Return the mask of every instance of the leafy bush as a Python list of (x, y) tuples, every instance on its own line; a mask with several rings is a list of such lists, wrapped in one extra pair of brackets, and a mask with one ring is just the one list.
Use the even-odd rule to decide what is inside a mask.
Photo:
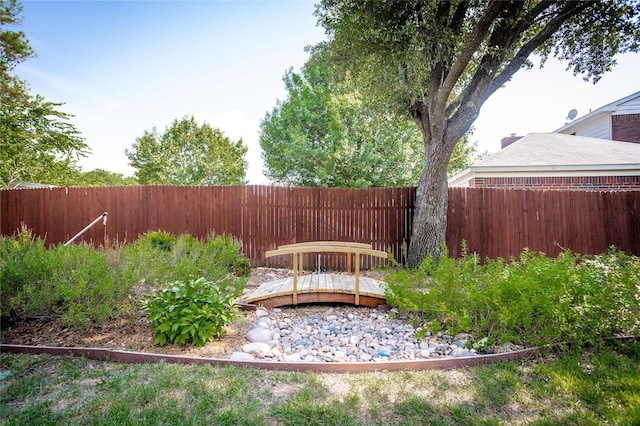
[[(107, 250), (96, 250), (87, 244), (60, 246), (47, 250), (42, 240), (34, 238), (31, 232), (24, 226), (16, 236), (0, 239), (0, 316), (14, 320), (59, 315), (72, 327), (85, 328), (105, 322), (114, 316), (133, 317), (137, 315), (133, 296), (134, 284), (140, 293), (140, 283), (153, 289), (165, 282), (195, 282), (192, 289), (180, 293), (184, 298), (193, 296), (193, 300), (184, 299), (184, 303), (205, 303), (193, 316), (207, 321), (205, 325), (196, 335), (187, 335), (194, 343), (220, 334), (219, 318), (227, 322), (229, 313), (218, 305), (225, 305), (241, 294), (250, 271), (249, 261), (240, 254), (240, 245), (231, 238), (210, 235), (204, 243), (185, 233), (177, 238), (165, 232), (152, 232), (144, 235), (136, 243), (125, 246), (115, 244)], [(208, 283), (215, 282), (215, 289), (203, 296), (194, 289), (206, 287), (193, 279), (199, 276), (205, 277)], [(179, 341), (184, 338), (181, 330), (170, 339)], [(173, 283), (170, 288), (175, 289), (185, 286)]]
[(142, 284), (151, 289), (157, 288), (163, 283), (177, 281), (185, 281), (198, 277), (203, 277), (214, 282), (222, 279), (231, 273), (236, 277), (230, 290), (237, 296), (241, 294), (251, 269), (248, 260), (242, 255), (239, 244), (230, 237), (210, 234), (205, 242), (200, 241), (188, 234), (183, 234), (176, 238), (173, 244), (159, 244), (153, 242), (158, 240), (158, 232), (146, 233), (136, 242), (125, 247), (121, 257), (120, 270), (125, 280), (137, 284)]
[(0, 238), (0, 289), (2, 297), (0, 299), (0, 312), (3, 317), (18, 319), (42, 314), (51, 308), (54, 304), (53, 295), (55, 291), (52, 281), (53, 274), (52, 269), (51, 255), (46, 249), (42, 240), (34, 239), (30, 230), (23, 226), (17, 235), (9, 238)]
[(177, 238), (171, 234), (166, 232), (159, 231), (153, 232), (153, 231), (145, 234), (142, 239), (142, 243), (148, 242), (151, 246), (156, 249), (165, 251), (170, 252), (175, 244)]
[(173, 282), (154, 297), (143, 301), (143, 308), (149, 315), (149, 319), (152, 323), (155, 335), (155, 344), (163, 345), (169, 342), (183, 344), (190, 340), (194, 346), (202, 346), (215, 337), (222, 337), (225, 332), (224, 326), (231, 323), (236, 317), (237, 312), (232, 291), (232, 285), (228, 279), (213, 283), (202, 278), (194, 280)]
[(62, 314), (65, 322), (74, 327), (87, 328), (95, 323), (99, 324), (104, 323), (118, 312), (117, 308), (122, 307), (122, 303), (131, 292), (131, 284), (123, 281), (107, 263), (106, 253), (97, 250), (86, 244), (79, 245), (58, 246), (52, 250), (52, 256), (57, 260), (53, 276), (56, 304), (54, 311)]
[(508, 263), (501, 259), (486, 259), (482, 265), (477, 256), (466, 254), (464, 245), (461, 259), (449, 258), (445, 247), (438, 263), (429, 256), (417, 270), (400, 270), (387, 275), (387, 300), (402, 312), (414, 312), (422, 318), (425, 327), (436, 333), (441, 329), (454, 333), (462, 331), (470, 333), (484, 346), (488, 343), (503, 343), (508, 341), (529, 346), (552, 344), (570, 345), (574, 347), (595, 346), (601, 344), (603, 340), (624, 333), (637, 333), (640, 323), (640, 259), (628, 256), (614, 249), (600, 256), (579, 256), (567, 251), (554, 258), (526, 250), (517, 258), (512, 258)]
[(61, 245), (49, 250), (45, 249), (43, 240), (33, 238), (30, 231), (24, 228), (15, 237), (0, 239), (0, 284), (2, 291), (2, 316), (14, 319), (22, 319), (37, 316), (62, 315), (64, 320), (71, 326), (88, 328), (95, 323), (103, 323), (115, 313), (122, 300), (130, 291), (131, 287), (117, 276), (114, 269), (107, 264), (106, 254), (95, 250), (86, 244), (65, 246)]

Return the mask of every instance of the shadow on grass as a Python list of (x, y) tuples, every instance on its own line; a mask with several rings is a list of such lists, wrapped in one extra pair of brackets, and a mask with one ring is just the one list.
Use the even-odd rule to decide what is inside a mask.
[(278, 420), (279, 424), (288, 425), (322, 426), (335, 425), (343, 425), (348, 426), (361, 424), (358, 414), (358, 409), (356, 400), (340, 401), (336, 399), (330, 399), (331, 395), (330, 390), (316, 380), (312, 380), (288, 398), (280, 405), (271, 407), (270, 413), (273, 418)]

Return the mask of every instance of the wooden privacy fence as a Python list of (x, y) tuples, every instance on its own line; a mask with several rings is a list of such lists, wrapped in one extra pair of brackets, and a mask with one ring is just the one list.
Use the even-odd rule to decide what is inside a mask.
[(540, 251), (554, 257), (566, 249), (583, 254), (603, 254), (612, 244), (629, 254), (640, 255), (640, 191), (602, 191), (518, 190), (479, 188), (449, 188), (447, 244), (452, 256), (460, 257), (460, 242), (466, 240), (469, 254), (475, 252), (483, 257), (501, 257), (506, 258), (519, 255), (525, 247), (535, 251)]
[[(402, 259), (402, 243), (410, 241), (416, 188), (334, 189), (251, 186), (187, 187), (181, 186), (138, 186), (134, 187), (21, 189), (0, 191), (0, 234), (13, 236), (22, 223), (51, 244), (64, 243), (102, 212), (108, 212), (108, 225), (97, 224), (78, 239), (101, 244), (105, 239), (132, 242), (143, 232), (160, 229), (177, 235), (185, 232), (203, 239), (211, 232), (230, 235), (241, 241), (243, 252), (255, 266), (291, 267), (291, 258), (282, 257), (266, 260), (265, 253), (281, 245), (311, 241), (345, 241), (369, 243), (377, 250), (391, 250), (397, 261)], [(554, 256), (565, 248), (581, 253), (602, 253), (612, 244), (631, 254), (640, 255), (640, 191), (602, 192), (515, 190), (476, 188), (450, 188), (446, 244), (453, 256), (459, 256), (461, 240), (466, 240), (469, 252), (475, 252), (482, 257), (508, 257), (518, 255), (525, 247)], [(323, 269), (346, 269), (345, 256), (324, 253), (320, 261)], [(312, 254), (304, 257), (304, 267), (316, 269), (317, 257)], [(363, 268), (384, 263), (383, 259), (363, 258)]]
[[(109, 212), (106, 228), (98, 224), (82, 236), (82, 240), (100, 243), (105, 239), (132, 242), (141, 234), (149, 230), (163, 230), (177, 235), (185, 232), (202, 239), (211, 232), (230, 235), (241, 241), (243, 251), (254, 266), (262, 265), (291, 267), (291, 257), (283, 257), (265, 261), (265, 253), (282, 245), (302, 242), (327, 240), (365, 242), (380, 250), (391, 249), (398, 257), (401, 252), (400, 246), (410, 233), (415, 189), (411, 188), (344, 189), (299, 188), (263, 186), (138, 186), (134, 187), (88, 188), (61, 188), (0, 191), (0, 232), (4, 235), (14, 234), (22, 221), (37, 235), (44, 237), (48, 243), (64, 242), (88, 224), (98, 213)], [(321, 268), (346, 269), (345, 256), (336, 254), (322, 254)], [(310, 254), (304, 257), (305, 267), (316, 268), (317, 256)], [(386, 263), (384, 259), (363, 259), (363, 268)]]

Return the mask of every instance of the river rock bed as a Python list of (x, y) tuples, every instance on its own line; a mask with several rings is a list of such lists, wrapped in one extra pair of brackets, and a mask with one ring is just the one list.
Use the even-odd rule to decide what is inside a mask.
[[(258, 359), (288, 362), (383, 362), (391, 360), (422, 360), (446, 357), (472, 357), (478, 355), (476, 349), (469, 349), (467, 344), (469, 336), (463, 333), (453, 336), (442, 334), (432, 336), (428, 333), (424, 338), (416, 339), (416, 330), (407, 317), (399, 316), (396, 310), (383, 311), (379, 309), (344, 305), (331, 306), (317, 305), (303, 307), (260, 309), (255, 312), (255, 324), (247, 333), (247, 343), (242, 346), (242, 352), (234, 352), (229, 359), (243, 361)], [(490, 348), (486, 353), (508, 352), (522, 348), (511, 344), (496, 348)]]

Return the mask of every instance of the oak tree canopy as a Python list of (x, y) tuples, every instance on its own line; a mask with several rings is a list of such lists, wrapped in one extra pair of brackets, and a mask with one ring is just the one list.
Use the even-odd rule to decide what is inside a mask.
[(389, 0), (373, 1), (349, 0), (322, 0), (316, 7), (317, 20), (326, 30), (329, 40), (314, 47), (314, 53), (329, 58), (352, 76), (360, 93), (378, 106), (412, 117), (422, 136), (424, 162), (417, 190), (416, 208), (407, 260), (410, 267), (417, 267), (427, 255), (439, 256), (440, 245), (445, 239), (448, 196), (447, 187), (447, 165), (457, 143), (476, 120), (485, 101), (517, 72), (532, 66), (531, 59), (534, 55), (542, 62), (552, 56), (567, 62), (568, 68), (585, 79), (597, 82), (601, 75), (614, 67), (616, 54), (640, 50), (640, 3), (636, 0), (570, 1), (456, 1)]

